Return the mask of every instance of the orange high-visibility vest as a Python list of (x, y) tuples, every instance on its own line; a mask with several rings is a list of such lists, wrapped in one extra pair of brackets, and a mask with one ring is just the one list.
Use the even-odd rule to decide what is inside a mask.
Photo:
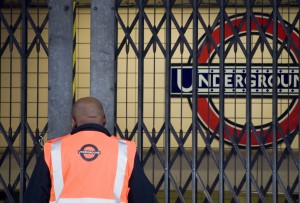
[(49, 202), (70, 203), (114, 203), (118, 202), (123, 203), (127, 203), (129, 188), (128, 184), (133, 168), (136, 149), (134, 142), (120, 139), (113, 136), (109, 137), (103, 133), (96, 131), (81, 131), (72, 135), (68, 135), (48, 141), (45, 145), (44, 150), (44, 156), (50, 172), (51, 184), (50, 198)]

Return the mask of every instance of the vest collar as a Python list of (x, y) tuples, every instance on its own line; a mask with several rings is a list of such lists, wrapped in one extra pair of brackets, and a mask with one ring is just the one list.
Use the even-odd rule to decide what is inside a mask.
[(111, 136), (111, 135), (107, 129), (103, 126), (102, 125), (94, 124), (90, 123), (92, 124), (84, 124), (78, 127), (73, 128), (72, 132), (70, 133), (73, 134), (74, 134), (81, 131), (98, 131), (103, 133), (107, 135), (107, 136)]

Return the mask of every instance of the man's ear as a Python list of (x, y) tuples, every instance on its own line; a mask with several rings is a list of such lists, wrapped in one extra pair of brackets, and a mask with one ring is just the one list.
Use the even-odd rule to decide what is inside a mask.
[(103, 121), (103, 126), (105, 126), (106, 122), (106, 118), (104, 114)]
[(77, 124), (75, 120), (73, 118), (72, 121), (72, 128), (76, 128), (77, 126)]

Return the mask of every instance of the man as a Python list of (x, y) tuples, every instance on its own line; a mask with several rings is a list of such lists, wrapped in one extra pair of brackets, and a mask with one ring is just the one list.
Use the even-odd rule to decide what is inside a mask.
[(25, 194), (24, 203), (68, 202), (69, 203), (113, 203), (117, 202), (142, 203), (150, 203), (155, 202), (154, 191), (153, 187), (146, 177), (142, 167), (136, 154), (136, 148), (133, 142), (120, 139), (110, 135), (110, 134), (104, 126), (106, 121), (102, 105), (98, 100), (92, 97), (86, 97), (78, 100), (74, 105), (72, 109), (72, 116), (75, 126), (71, 134), (48, 141), (45, 145), (44, 152), (39, 158), (37, 162)]

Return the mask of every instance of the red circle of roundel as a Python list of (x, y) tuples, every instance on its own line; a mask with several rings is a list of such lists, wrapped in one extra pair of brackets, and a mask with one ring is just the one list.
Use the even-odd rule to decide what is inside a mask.
[[(206, 98), (198, 98), (198, 115), (201, 123), (208, 129), (212, 132), (218, 127), (219, 123), (219, 115), (217, 110), (213, 108), (214, 105)], [(291, 103), (287, 111), (283, 115), (278, 118), (278, 124), (281, 128), (281, 132), (286, 133), (286, 132), (295, 133), (297, 128), (299, 119), (298, 116), (299, 108), (297, 98)], [(246, 133), (241, 125), (234, 125), (226, 118), (224, 122), (225, 124), (224, 128), (227, 128), (231, 135), (242, 135), (240, 140), (238, 143), (239, 146), (246, 146)], [(199, 46), (203, 48), (198, 59), (198, 64), (205, 64), (209, 61), (211, 54), (215, 51), (213, 46), (208, 47), (208, 43), (204, 42)], [(273, 142), (272, 133), (270, 128), (272, 123), (269, 123), (262, 126), (255, 126), (256, 129), (262, 129), (262, 133), (264, 137), (268, 134), (269, 135), (266, 139), (264, 143), (265, 145), (269, 145)], [(233, 26), (239, 27), (241, 22), (242, 24), (238, 34), (245, 33), (246, 31), (246, 23), (242, 21), (242, 17), (236, 17), (230, 21)], [(286, 37), (285, 31), (283, 26), (277, 21), (278, 36), (278, 40), (284, 41)], [(224, 26), (224, 39), (228, 39), (234, 35), (227, 21)], [(218, 26), (211, 34), (212, 38), (214, 39), (217, 46), (219, 46), (220, 42), (220, 29)], [(256, 20), (259, 25), (265, 25), (269, 19), (267, 17), (260, 14), (255, 16)], [(258, 147), (260, 144), (251, 130), (251, 147)], [(292, 39), (299, 50), (299, 37), (294, 30), (291, 34)], [(266, 34), (271, 35), (273, 34), (272, 30), (274, 21), (272, 21), (269, 25), (265, 32)], [(294, 47), (290, 46), (291, 55), (293, 53), (299, 64), (299, 59), (296, 51)], [(251, 20), (251, 32), (259, 32), (253, 20)], [(231, 143), (231, 139), (225, 129), (224, 133), (224, 137), (225, 141)], [(277, 136), (277, 142), (283, 139), (281, 134), (278, 131)], [(257, 136), (261, 136), (261, 132), (259, 132)]]

